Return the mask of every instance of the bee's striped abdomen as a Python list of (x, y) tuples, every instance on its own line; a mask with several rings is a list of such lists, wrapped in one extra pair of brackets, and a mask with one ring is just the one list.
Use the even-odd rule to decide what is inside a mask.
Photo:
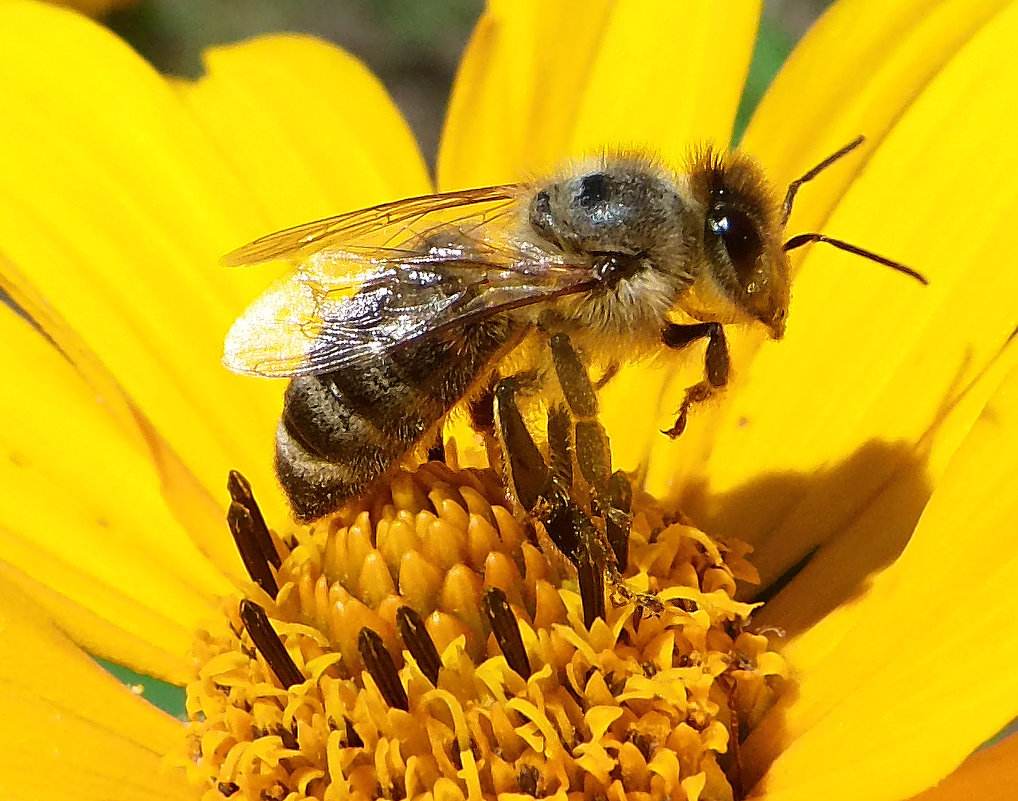
[(448, 335), (408, 343), (389, 353), (382, 352), (360, 359), (357, 363), (329, 373), (294, 378), (288, 386), (276, 440), (276, 470), (298, 519), (311, 520), (335, 510), (404, 458), (473, 387), (493, 369), (512, 340), (517, 327), (501, 316), (451, 330)]

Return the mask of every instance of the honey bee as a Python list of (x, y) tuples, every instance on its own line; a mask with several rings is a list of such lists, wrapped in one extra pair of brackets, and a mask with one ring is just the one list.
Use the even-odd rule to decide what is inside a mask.
[[(596, 394), (589, 377), (595, 364), (606, 382), (620, 366), (667, 348), (680, 349), (706, 339), (703, 380), (687, 390), (669, 435), (681, 434), (689, 409), (726, 386), (730, 370), (724, 327), (728, 324), (760, 325), (776, 340), (783, 336), (789, 301), (789, 250), (811, 242), (826, 242), (924, 280), (909, 268), (841, 241), (810, 232), (781, 241), (797, 188), (862, 142), (860, 137), (790, 185), (782, 201), (757, 164), (745, 153), (694, 152), (682, 171), (675, 171), (640, 153), (621, 152), (580, 163), (546, 179), (399, 200), (270, 234), (227, 255), (225, 263), (237, 266), (277, 259), (290, 259), (297, 268), (255, 301), (234, 324), (225, 340), (224, 364), (236, 372), (290, 379), (276, 436), (276, 470), (297, 518), (307, 522), (337, 509), (433, 439), (452, 408), (468, 405), (479, 427), (492, 429), (502, 444), (511, 487), (528, 509), (547, 501), (551, 481), (562, 490), (564, 473), (571, 477), (572, 451), (602, 508), (619, 506), (626, 490), (612, 491), (607, 441), (596, 420)], [(519, 393), (566, 399), (549, 409), (550, 466), (544, 464), (514, 405)], [(559, 531), (566, 552), (578, 535), (566, 527)], [(522, 477), (535, 469), (542, 479)]]

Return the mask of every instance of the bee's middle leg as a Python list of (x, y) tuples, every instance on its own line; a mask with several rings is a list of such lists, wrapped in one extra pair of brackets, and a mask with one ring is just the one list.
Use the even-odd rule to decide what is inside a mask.
[(594, 512), (604, 518), (608, 540), (611, 546), (616, 569), (623, 572), (628, 564), (628, 541), (631, 522), (631, 486), (627, 475), (621, 471), (612, 472), (610, 442), (606, 432), (598, 418), (598, 402), (595, 388), (586, 369), (566, 334), (552, 335), (549, 342), (556, 374), (573, 423), (576, 461), (581, 473), (591, 490)]
[(549, 459), (545, 459), (525, 424), (517, 403), (518, 381), (511, 377), (499, 382), (494, 391), (494, 418), (496, 435), (502, 451), (502, 463), (508, 489), (526, 512), (541, 524), (556, 547), (574, 564), (578, 573), (585, 625), (589, 628), (597, 618), (606, 618), (602, 563), (588, 546), (598, 538), (598, 532), (591, 519), (571, 498), (572, 470), (572, 449), (569, 414), (562, 405), (551, 407), (548, 423)]
[(674, 439), (681, 435), (685, 428), (690, 407), (705, 401), (727, 385), (730, 374), (730, 361), (727, 343), (722, 326), (715, 322), (682, 325), (678, 324), (669, 324), (662, 333), (662, 341), (665, 346), (678, 351), (700, 339), (707, 338), (708, 342), (705, 353), (704, 366), (704, 379), (686, 390), (685, 395), (677, 413), (675, 422), (672, 427), (663, 433)]
[(566, 334), (553, 335), (549, 341), (556, 373), (573, 423), (576, 463), (590, 488), (592, 511), (604, 521), (604, 529), (592, 526), (594, 533), (585, 548), (600, 569), (599, 573), (608, 583), (615, 596), (653, 614), (659, 614), (665, 605), (655, 594), (633, 591), (620, 574), (628, 565), (628, 546), (631, 522), (632, 488), (627, 475), (622, 471), (611, 472), (610, 441), (598, 418), (598, 405), (596, 392), (585, 367)]

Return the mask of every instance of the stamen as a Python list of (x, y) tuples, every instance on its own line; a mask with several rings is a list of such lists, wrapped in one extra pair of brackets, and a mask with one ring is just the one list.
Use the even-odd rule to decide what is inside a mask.
[(485, 590), (482, 599), (482, 608), (490, 624), (496, 640), (510, 668), (526, 680), (531, 677), (531, 665), (522, 641), (519, 625), (509, 605), (506, 595), (501, 589), (493, 587)]
[(518, 769), (517, 776), (517, 782), (520, 792), (536, 798), (538, 794), (538, 785), (540, 773), (536, 767), (532, 765), (523, 765)]
[(358, 650), (370, 675), (371, 675), (384, 699), (390, 707), (408, 711), (409, 703), (406, 692), (402, 685), (394, 662), (379, 634), (364, 626), (360, 631), (358, 638)]
[(353, 722), (345, 715), (343, 719), (346, 727), (346, 743), (348, 747), (354, 747), (358, 748), (364, 745), (363, 741), (356, 731)]
[(597, 618), (606, 619), (606, 613), (604, 583), (604, 578), (601, 571), (597, 570), (589, 553), (584, 547), (577, 562), (577, 570), (585, 627), (589, 631)]
[(228, 477), (227, 488), (232, 500), (247, 509), (254, 523), (253, 531), (256, 536), (256, 541), (263, 554), (265, 560), (278, 570), (282, 563), (281, 558), (273, 542), (266, 523), (259, 507), (254, 497), (250, 484), (242, 474), (235, 470), (231, 470)]
[(247, 572), (251, 579), (274, 599), (278, 593), (278, 586), (270, 566), (258, 541), (257, 525), (248, 508), (235, 501), (230, 504), (227, 514), (228, 525)]
[(304, 682), (305, 678), (290, 656), (278, 635), (272, 627), (265, 610), (259, 604), (243, 598), (240, 603), (240, 616), (248, 633), (257, 648), (285, 689), (289, 689)]
[(438, 686), (438, 678), (441, 665), (440, 655), (434, 642), (427, 630), (423, 620), (415, 610), (408, 606), (403, 606), (396, 612), (396, 622), (401, 636), (407, 648), (415, 659), (418, 665), (434, 686)]
[[(284, 560), (277, 570), (252, 544), (260, 527), (243, 479), (231, 477), (231, 524), (252, 563), (271, 576), (280, 590), (271, 604), (223, 599), (224, 616), (194, 638), (198, 674), (188, 687), (187, 762), (199, 798), (209, 801), (279, 801), (285, 797), (448, 801), (452, 798), (545, 797), (682, 797), (692, 776), (705, 778), (712, 797), (733, 798), (724, 773), (732, 774), (736, 738), (723, 692), (738, 709), (743, 728), (773, 702), (787, 668), (765, 639), (741, 630), (752, 607), (733, 598), (736, 580), (754, 577), (741, 545), (723, 547), (641, 495), (633, 499), (632, 531), (611, 543), (576, 504), (561, 502), (552, 524), (570, 559), (549, 556), (504, 504), (505, 485), (494, 471), (461, 471), (431, 462), (413, 473), (399, 472), (355, 508), (315, 525), (268, 532)], [(623, 488), (609, 484), (603, 489), (606, 519), (628, 503)], [(613, 550), (628, 538), (629, 576), (617, 573)]]

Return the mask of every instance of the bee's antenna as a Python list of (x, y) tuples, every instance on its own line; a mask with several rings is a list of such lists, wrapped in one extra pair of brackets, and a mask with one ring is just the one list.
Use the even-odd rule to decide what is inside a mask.
[(786, 224), (790, 216), (794, 200), (798, 190), (803, 184), (813, 179), (822, 171), (859, 146), (865, 141), (865, 137), (861, 135), (822, 161), (799, 178), (789, 184), (782, 206), (782, 225)]
[(845, 251), (891, 268), (912, 278), (924, 285), (929, 285), (929, 281), (925, 276), (901, 263), (887, 258), (842, 240), (832, 238), (820, 233), (805, 233), (794, 236), (784, 243), (783, 250), (787, 252), (811, 243), (826, 243)]

